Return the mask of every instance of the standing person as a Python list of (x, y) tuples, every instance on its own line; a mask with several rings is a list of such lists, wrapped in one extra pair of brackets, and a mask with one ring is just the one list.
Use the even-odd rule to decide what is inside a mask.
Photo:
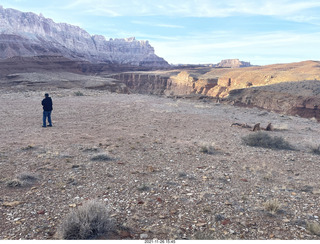
[(52, 127), (51, 115), (52, 109), (53, 111), (52, 104), (52, 100), (48, 93), (47, 94), (46, 92), (45, 97), (42, 101), (43, 111), (43, 126), (41, 127), (46, 127), (46, 119), (48, 118), (49, 127)]

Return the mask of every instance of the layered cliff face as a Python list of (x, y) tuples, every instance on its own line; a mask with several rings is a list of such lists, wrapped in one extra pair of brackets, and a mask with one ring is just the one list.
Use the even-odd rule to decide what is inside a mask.
[(128, 72), (109, 75), (107, 77), (111, 78), (116, 79), (122, 82), (133, 92), (141, 93), (146, 94), (151, 94), (173, 96), (200, 95), (207, 95), (208, 91), (213, 87), (217, 85), (218, 79), (198, 79), (196, 75), (189, 74), (187, 71), (175, 70), (170, 71), (165, 71), (143, 72)]
[(134, 38), (116, 39), (107, 41), (105, 37), (97, 35), (92, 36), (87, 32), (79, 27), (63, 23), (56, 23), (52, 20), (32, 13), (25, 13), (12, 9), (5, 9), (0, 6), (0, 50), (1, 54), (0, 58), (9, 58), (15, 56), (24, 56), (55, 55), (60, 54), (68, 58), (79, 59), (97, 63), (101, 62), (133, 65), (138, 66), (169, 67), (168, 63), (162, 58), (155, 55), (154, 48), (150, 45), (148, 41), (138, 41)]
[(320, 82), (316, 80), (311, 81), (303, 81), (286, 83), (274, 84), (275, 85), (257, 87), (233, 90), (231, 91), (227, 100), (236, 105), (250, 107), (257, 107), (280, 113), (299, 116), (309, 118), (315, 118), (320, 122)]
[(312, 61), (307, 61), (296, 63), (271, 65), (258, 67), (238, 68), (233, 69), (227, 68), (216, 68), (208, 70), (207, 68), (198, 68), (183, 70), (173, 70), (169, 71), (124, 73), (114, 75), (110, 77), (119, 80), (125, 83), (132, 92), (166, 95), (171, 96), (182, 96), (197, 95), (217, 98), (218, 97), (222, 99), (226, 102), (242, 106), (255, 107), (271, 110), (277, 112), (311, 118), (314, 117), (320, 120), (320, 62)]
[(235, 68), (248, 67), (253, 66), (249, 63), (251, 62), (240, 61), (239, 59), (225, 59), (227, 60), (222, 60), (222, 61), (215, 65), (215, 67), (222, 68)]

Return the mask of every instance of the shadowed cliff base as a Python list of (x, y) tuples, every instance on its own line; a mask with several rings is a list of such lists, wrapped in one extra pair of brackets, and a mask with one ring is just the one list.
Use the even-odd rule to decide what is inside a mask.
[(280, 64), (240, 68), (222, 68), (196, 67), (163, 71), (143, 72), (129, 72), (106, 75), (106, 76), (123, 82), (131, 92), (162, 95), (173, 97), (198, 98), (202, 98), (206, 97), (212, 100), (230, 103), (236, 105), (251, 107), (257, 107), (281, 113), (319, 119), (318, 107), (320, 106), (320, 63), (316, 61), (306, 61), (298, 63)]

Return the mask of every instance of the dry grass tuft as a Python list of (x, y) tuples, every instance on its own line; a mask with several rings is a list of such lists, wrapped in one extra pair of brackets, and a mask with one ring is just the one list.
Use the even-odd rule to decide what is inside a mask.
[(207, 154), (215, 154), (216, 151), (214, 147), (214, 144), (207, 143), (203, 143), (200, 148), (200, 152)]
[(33, 184), (38, 180), (38, 176), (36, 174), (29, 172), (24, 172), (20, 174), (14, 179), (8, 180), (6, 183), (8, 187), (17, 187), (28, 186)]
[(307, 230), (308, 230), (313, 234), (320, 236), (320, 224), (317, 222), (307, 222)]
[(267, 133), (263, 132), (257, 132), (259, 133), (250, 134), (242, 138), (243, 141), (246, 145), (254, 147), (260, 147), (272, 149), (281, 150), (294, 150), (293, 146), (291, 145), (281, 137), (276, 136), (274, 137), (269, 136)]
[(10, 187), (14, 188), (15, 187), (21, 187), (23, 185), (21, 181), (18, 179), (11, 179), (13, 180), (8, 180), (6, 183), (7, 186)]
[(268, 200), (264, 205), (266, 211), (270, 212), (272, 214), (278, 213), (277, 212), (280, 208), (281, 204), (279, 203), (278, 199), (271, 199), (273, 200)]
[(320, 155), (320, 145), (317, 147), (313, 147), (311, 148), (311, 152), (314, 154)]
[(69, 213), (66, 218), (63, 222), (60, 230), (60, 234), (62, 239), (71, 240), (83, 240), (94, 239), (102, 235), (106, 238), (114, 229), (114, 225), (113, 221), (109, 218), (109, 211), (105, 205), (96, 201), (92, 200), (87, 202), (78, 208)]
[(78, 96), (84, 96), (84, 94), (80, 91), (78, 91), (73, 93), (75, 94), (73, 95)]
[(97, 155), (92, 157), (91, 160), (94, 161), (109, 161), (114, 160), (106, 154), (99, 154)]

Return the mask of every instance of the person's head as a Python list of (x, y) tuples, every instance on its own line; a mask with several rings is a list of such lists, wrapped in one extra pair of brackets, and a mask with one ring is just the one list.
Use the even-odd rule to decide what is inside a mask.
[(45, 96), (46, 98), (50, 96), (49, 95), (48, 93), (45, 93)]

